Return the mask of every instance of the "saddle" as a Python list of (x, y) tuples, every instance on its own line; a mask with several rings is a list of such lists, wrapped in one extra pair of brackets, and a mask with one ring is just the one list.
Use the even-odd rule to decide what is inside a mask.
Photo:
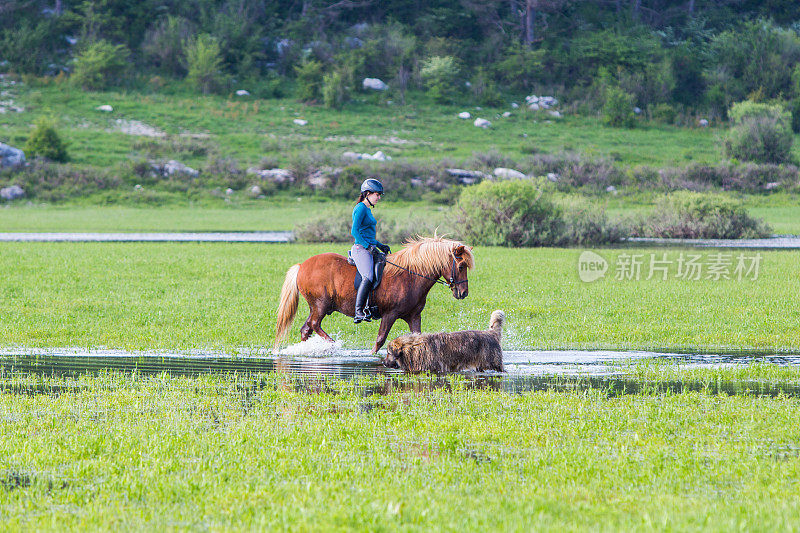
[[(371, 305), (371, 301), (372, 293), (380, 284), (386, 263), (386, 255), (376, 249), (372, 251), (373, 263), (373, 284), (367, 299), (366, 309), (374, 320), (380, 319), (380, 315), (376, 305)], [(354, 281), (354, 287), (357, 291), (362, 281), (362, 275), (356, 270)], [(355, 265), (355, 261), (352, 258), (348, 249), (347, 262), (352, 265)]]

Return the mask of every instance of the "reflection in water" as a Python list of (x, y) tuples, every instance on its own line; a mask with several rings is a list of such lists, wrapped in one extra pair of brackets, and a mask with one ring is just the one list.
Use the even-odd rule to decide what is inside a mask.
[[(50, 350), (24, 353), (0, 352), (0, 372), (5, 376), (21, 374), (69, 378), (112, 371), (148, 375), (167, 373), (176, 376), (195, 376), (205, 374), (234, 374), (239, 375), (270, 374), (283, 376), (278, 382), (280, 388), (311, 393), (335, 393), (337, 380), (356, 381), (363, 376), (371, 377), (361, 389), (363, 395), (386, 395), (398, 392), (420, 393), (432, 389), (451, 390), (455, 382), (448, 376), (409, 376), (383, 366), (379, 358), (361, 350), (342, 350), (332, 357), (298, 357), (282, 355), (233, 356), (207, 353), (181, 354), (126, 353), (115, 351), (94, 351), (86, 352)], [(521, 393), (529, 391), (599, 389), (612, 396), (645, 392), (656, 393), (700, 390), (713, 393), (800, 396), (800, 386), (754, 381), (711, 383), (673, 381), (641, 382), (624, 375), (624, 365), (640, 360), (652, 360), (657, 363), (680, 364), (682, 368), (705, 368), (734, 367), (759, 361), (781, 365), (800, 365), (800, 356), (788, 354), (664, 354), (647, 352), (575, 351), (512, 351), (503, 352), (507, 373), (463, 374), (457, 382), (459, 387)], [(75, 392), (83, 389), (79, 384), (41, 387), (34, 382), (0, 382), (0, 391), (18, 394), (58, 394)], [(275, 381), (264, 380), (261, 386), (275, 386)]]

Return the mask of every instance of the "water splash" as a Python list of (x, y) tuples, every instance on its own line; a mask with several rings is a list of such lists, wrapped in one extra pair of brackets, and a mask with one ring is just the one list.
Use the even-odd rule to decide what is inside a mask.
[(329, 342), (316, 334), (307, 340), (289, 346), (278, 352), (277, 355), (285, 355), (311, 357), (319, 357), (328, 356), (340, 353), (343, 348), (343, 344), (341, 340), (337, 339), (333, 342)]

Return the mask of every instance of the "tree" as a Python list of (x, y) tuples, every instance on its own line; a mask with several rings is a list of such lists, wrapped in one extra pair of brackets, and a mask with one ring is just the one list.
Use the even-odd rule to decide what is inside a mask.
[(185, 41), (184, 46), (188, 72), (187, 79), (205, 94), (217, 89), (222, 85), (224, 78), (222, 71), (222, 60), (219, 42), (215, 37), (207, 34), (203, 34)]

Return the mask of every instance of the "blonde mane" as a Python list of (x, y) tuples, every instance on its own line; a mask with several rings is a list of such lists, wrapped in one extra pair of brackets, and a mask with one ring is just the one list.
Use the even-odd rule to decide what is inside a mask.
[[(423, 275), (431, 277), (437, 277), (449, 272), (452, 267), (453, 253), (456, 248), (463, 246), (462, 258), (466, 260), (468, 268), (474, 268), (474, 258), (471, 248), (460, 242), (434, 235), (433, 237), (418, 237), (407, 241), (401, 250), (388, 256), (388, 260), (402, 267)], [(406, 271), (387, 263), (385, 275), (394, 275), (406, 272)]]

